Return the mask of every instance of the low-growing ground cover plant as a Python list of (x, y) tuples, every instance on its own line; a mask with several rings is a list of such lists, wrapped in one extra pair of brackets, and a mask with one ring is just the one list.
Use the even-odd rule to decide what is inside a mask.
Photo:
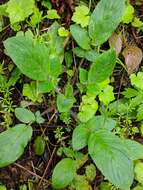
[[(86, 190), (96, 189), (103, 190), (139, 190), (143, 188), (143, 147), (142, 143), (143, 127), (143, 73), (141, 65), (143, 55), (140, 40), (140, 33), (143, 29), (143, 23), (139, 17), (140, 0), (134, 5), (129, 0), (118, 0), (80, 1), (71, 1), (63, 2), (59, 1), (33, 0), (28, 1), (20, 0), (10, 0), (0, 5), (1, 31), (2, 35), (8, 26), (13, 36), (2, 37), (2, 53), (0, 68), (0, 110), (1, 116), (0, 131), (0, 177), (1, 189), (11, 188), (26, 189), (53, 189)], [(14, 171), (9, 167), (18, 167), (18, 173), (23, 170), (30, 175), (22, 174), (22, 179), (11, 178), (10, 182), (4, 183), (7, 177), (6, 171)], [(9, 24), (5, 26), (5, 19)], [(128, 40), (133, 37), (132, 43)]]

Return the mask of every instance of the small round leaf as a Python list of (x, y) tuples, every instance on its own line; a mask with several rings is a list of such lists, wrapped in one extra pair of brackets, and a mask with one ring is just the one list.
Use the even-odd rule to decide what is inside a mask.
[(35, 121), (35, 115), (29, 110), (25, 108), (16, 108), (15, 110), (15, 114), (18, 120), (19, 120), (24, 123), (30, 123)]
[(54, 169), (52, 179), (52, 184), (55, 189), (61, 189), (67, 186), (71, 183), (74, 178), (76, 174), (76, 162), (73, 160), (68, 158), (64, 158), (66, 159), (61, 160), (56, 166)]

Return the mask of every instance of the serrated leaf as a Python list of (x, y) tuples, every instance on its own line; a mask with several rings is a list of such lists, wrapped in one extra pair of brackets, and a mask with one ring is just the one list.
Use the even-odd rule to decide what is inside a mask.
[(24, 84), (23, 89), (23, 96), (29, 97), (27, 98), (31, 100), (34, 102), (38, 101), (36, 102), (42, 102), (42, 99), (41, 94), (38, 93), (37, 95), (36, 88), (36, 84), (37, 83), (33, 82), (30, 84)]
[(73, 21), (77, 24), (79, 24), (83, 27), (89, 26), (88, 25), (89, 22), (90, 16), (88, 16), (90, 10), (89, 9), (89, 8), (84, 5), (80, 5), (82, 6), (75, 7), (75, 12), (73, 13), (72, 20)]
[(58, 30), (58, 32), (59, 36), (63, 37), (67, 37), (69, 35), (69, 31), (63, 27), (60, 27)]
[(90, 49), (90, 39), (88, 35), (88, 33), (86, 29), (82, 28), (78, 25), (74, 24), (75, 25), (71, 25), (70, 28), (71, 33), (73, 37), (80, 47), (81, 47), (86, 50)]
[(99, 99), (102, 103), (103, 101), (103, 104), (107, 106), (107, 105), (115, 99), (113, 89), (113, 87), (109, 85), (99, 94)]
[(135, 17), (132, 23), (132, 26), (135, 27), (139, 28), (143, 27), (143, 23), (140, 19), (140, 18)]
[(122, 19), (123, 23), (128, 24), (131, 22), (132, 22), (132, 21), (134, 17), (134, 7), (130, 4), (128, 5), (127, 5), (124, 11), (124, 14)]
[(17, 118), (19, 120), (24, 123), (30, 123), (35, 121), (35, 117), (34, 113), (33, 113), (29, 110), (25, 108), (16, 108), (15, 111), (15, 115)]
[(12, 163), (16, 161), (23, 153), (24, 152), (24, 148), (26, 147), (28, 142), (31, 138), (32, 134), (32, 128), (29, 126), (24, 125), (26, 124), (19, 124), (14, 127), (7, 130), (1, 133), (0, 134), (0, 168), (7, 166)]
[(113, 134), (106, 131), (98, 131), (100, 132), (93, 133), (90, 137), (88, 143), (89, 153), (93, 160), (97, 166), (108, 180), (116, 186), (122, 189), (129, 189), (133, 181), (133, 164), (129, 157), (128, 156), (124, 147), (121, 140), (117, 137), (113, 135)]
[(16, 24), (14, 23), (20, 22), (24, 20), (31, 14), (32, 14), (34, 8), (35, 2), (34, 0), (11, 0), (7, 3), (7, 7), (6, 11), (9, 15), (11, 24)]
[(52, 177), (52, 184), (55, 189), (61, 189), (67, 186), (71, 183), (74, 178), (76, 174), (76, 162), (73, 160), (69, 158), (64, 158), (66, 159), (61, 160), (56, 166), (54, 169)]
[(89, 24), (89, 35), (92, 40), (93, 44), (97, 46), (103, 44), (111, 35), (115, 30), (119, 24), (121, 22), (125, 4), (125, 1), (123, 0), (104, 0), (100, 0), (91, 16)]
[(143, 79), (143, 72), (138, 72), (136, 76), (136, 74), (131, 74), (130, 78), (131, 82), (132, 85), (139, 89), (143, 89), (143, 81), (142, 83)]
[(72, 107), (75, 101), (75, 99), (73, 95), (73, 89), (71, 85), (69, 84), (67, 84), (65, 90), (65, 94), (61, 94), (61, 93), (57, 95), (57, 105), (59, 112), (69, 112), (69, 111)]
[(56, 55), (54, 56), (50, 56), (50, 49), (49, 49), (43, 44), (36, 41), (34, 43), (33, 39), (25, 36), (15, 36), (17, 37), (8, 38), (4, 43), (7, 53), (23, 74), (24, 74), (30, 78), (35, 80), (44, 81), (48, 80), (50, 78), (57, 78), (61, 70), (61, 65), (59, 59)]
[(50, 19), (59, 19), (60, 17), (55, 9), (51, 9), (47, 11), (47, 18)]
[(2, 5), (0, 5), (0, 16), (8, 16), (8, 13), (6, 11), (7, 7), (7, 3), (6, 3)]
[(123, 52), (123, 56), (124, 56), (127, 69), (129, 74), (133, 74), (132, 73), (137, 71), (142, 60), (143, 56), (142, 50), (135, 45), (130, 45), (126, 47)]
[(129, 99), (134, 97), (137, 96), (139, 92), (136, 90), (132, 88), (126, 88), (124, 92), (122, 93), (124, 96), (124, 97)]
[(95, 84), (93, 83), (98, 83), (102, 82), (108, 78), (112, 73), (116, 62), (116, 52), (112, 49), (111, 49), (107, 51), (98, 56), (95, 62), (95, 63), (92, 64), (89, 71), (88, 76), (88, 80), (89, 84), (91, 83)]

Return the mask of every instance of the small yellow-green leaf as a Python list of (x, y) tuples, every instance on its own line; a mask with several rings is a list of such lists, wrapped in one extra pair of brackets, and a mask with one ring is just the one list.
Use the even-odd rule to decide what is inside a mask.
[(59, 36), (63, 37), (67, 37), (69, 35), (69, 31), (63, 27), (60, 27), (58, 30), (58, 32)]
[(127, 24), (131, 23), (134, 17), (134, 7), (133, 6), (129, 4), (129, 5), (126, 6), (123, 17), (122, 18), (123, 23)]
[(75, 11), (72, 17), (72, 22), (73, 20), (76, 24), (80, 24), (82, 26), (80, 27), (84, 27), (88, 26), (89, 21), (90, 17), (91, 16), (88, 16), (90, 10), (89, 9), (89, 8), (84, 5), (81, 5), (77, 7), (76, 6)]
[(59, 19), (60, 17), (55, 9), (50, 9), (52, 10), (48, 10), (47, 13), (47, 18), (50, 19)]
[(139, 18), (135, 17), (132, 23), (133, 28), (134, 27), (138, 27), (137, 28), (143, 27), (143, 23)]

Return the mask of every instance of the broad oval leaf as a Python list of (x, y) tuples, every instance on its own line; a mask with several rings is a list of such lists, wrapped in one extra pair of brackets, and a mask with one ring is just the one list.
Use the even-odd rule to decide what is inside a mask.
[(92, 132), (98, 131), (99, 130), (104, 130), (102, 129), (109, 131), (110, 131), (115, 128), (116, 124), (116, 121), (115, 120), (111, 118), (105, 117), (102, 115), (98, 115), (96, 116), (95, 116), (90, 120), (86, 123), (86, 127)]
[(6, 12), (10, 15), (9, 16), (11, 24), (14, 24), (22, 21), (26, 19), (24, 18), (26, 18), (31, 14), (32, 14), (34, 9), (35, 3), (35, 1), (33, 0), (17, 0), (19, 1), (15, 0), (10, 0), (9, 2), (8, 0)]
[(116, 62), (116, 52), (112, 49), (111, 49), (107, 51), (97, 57), (95, 62), (91, 65), (88, 75), (88, 80), (89, 84), (91, 83), (95, 84), (93, 83), (98, 83), (103, 81), (107, 79), (112, 73)]
[(101, 0), (97, 5), (94, 11), (91, 16), (89, 24), (89, 36), (91, 37), (93, 44), (97, 46), (103, 44), (111, 35), (117, 27), (121, 21), (122, 19), (123, 14), (125, 5), (125, 1), (123, 0)]
[(88, 143), (88, 139), (90, 134), (90, 130), (84, 126), (86, 125), (84, 124), (82, 124), (78, 126), (74, 129), (72, 137), (72, 146), (74, 150), (79, 150), (85, 147)]
[(108, 180), (116, 186), (122, 189), (129, 189), (133, 181), (133, 164), (131, 159), (129, 158), (127, 152), (126, 154), (126, 149), (123, 144), (121, 140), (110, 132), (104, 131), (98, 131), (100, 132), (92, 133), (91, 135), (88, 142), (89, 153), (97, 166)]
[(137, 71), (142, 60), (143, 56), (142, 50), (135, 45), (130, 45), (126, 47), (123, 52), (123, 56), (124, 56), (127, 69), (129, 74), (133, 74), (132, 73)]
[(33, 148), (34, 147), (35, 154), (40, 156), (44, 154), (46, 144), (44, 138), (41, 136), (37, 136), (34, 142)]
[(74, 178), (76, 174), (76, 162), (73, 160), (69, 158), (64, 158), (66, 159), (61, 160), (56, 166), (54, 169), (52, 177), (52, 184), (55, 189), (61, 189), (67, 186), (71, 183)]
[(22, 122), (25, 123), (29, 123), (34, 122), (36, 118), (35, 117), (34, 113), (33, 113), (29, 110), (25, 108), (16, 108), (15, 110), (15, 114), (17, 118), (18, 119)]
[(134, 160), (143, 159), (143, 145), (135, 141), (131, 140), (124, 140), (124, 143), (127, 149), (127, 154), (129, 155), (130, 159)]
[(61, 70), (61, 65), (58, 57), (56, 56), (50, 55), (50, 49), (48, 48), (43, 44), (33, 40), (34, 39), (24, 36), (15, 36), (17, 37), (8, 38), (4, 43), (5, 48), (7, 53), (23, 74), (24, 74), (30, 78), (35, 80), (44, 81), (48, 80), (50, 78), (57, 77), (59, 74)]
[(0, 134), (0, 168), (7, 166), (12, 163), (16, 161), (23, 153), (24, 152), (24, 148), (26, 147), (29, 140), (31, 139), (32, 135), (32, 130), (31, 126), (28, 126), (24, 124), (19, 124), (14, 127), (7, 130), (1, 133)]
[(70, 28), (71, 33), (73, 37), (77, 43), (80, 47), (86, 50), (89, 50), (90, 48), (90, 39), (88, 35), (88, 31), (87, 33), (86, 29), (80, 27), (79, 25), (75, 24), (73, 25), (71, 25)]

